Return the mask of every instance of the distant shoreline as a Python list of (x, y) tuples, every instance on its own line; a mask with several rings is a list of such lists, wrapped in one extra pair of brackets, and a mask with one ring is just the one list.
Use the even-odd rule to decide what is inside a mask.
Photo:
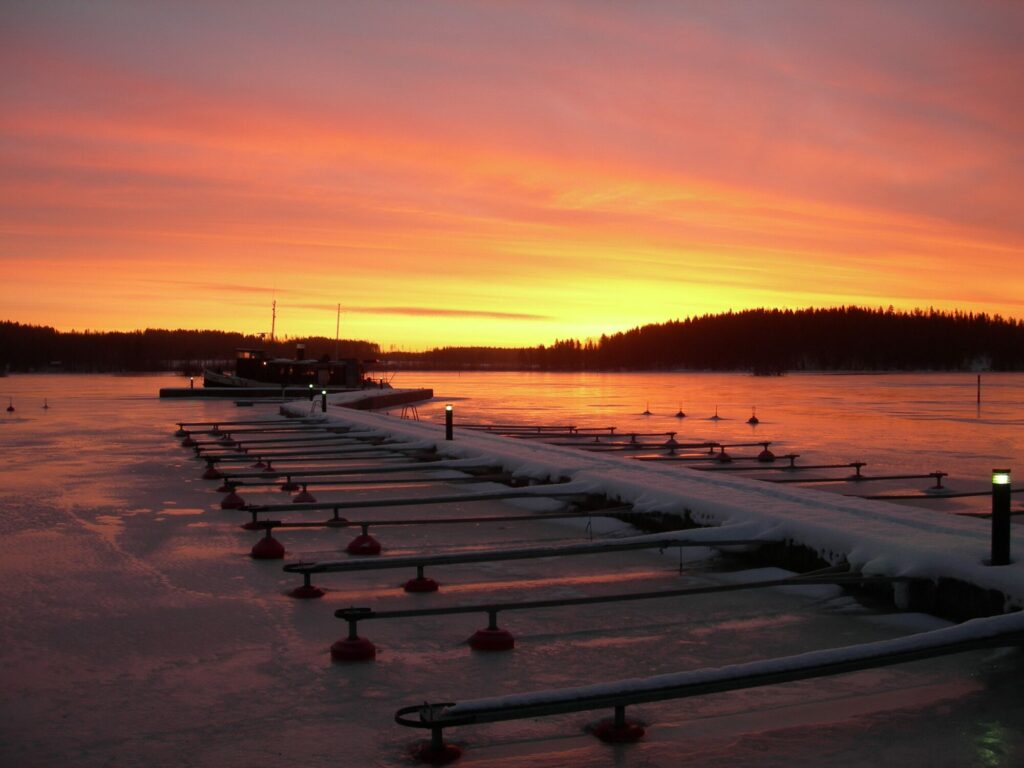
[[(663, 374), (708, 375), (731, 374), (771, 379), (807, 375), (836, 376), (941, 375), (1024, 374), (1024, 371), (1014, 371), (959, 369), (890, 369), (880, 370), (806, 369), (787, 371), (780, 374), (760, 375), (747, 370), (727, 369), (652, 369), (648, 368), (628, 369), (543, 369), (468, 367), (424, 367), (381, 368), (374, 371), (380, 373), (473, 373), (576, 374), (624, 374)], [(37, 370), (9, 371), (1, 376), (45, 375), (50, 376), (87, 375), (129, 377), (158, 376), (176, 378), (201, 377), (201, 371), (191, 373), (163, 368), (148, 370)]]

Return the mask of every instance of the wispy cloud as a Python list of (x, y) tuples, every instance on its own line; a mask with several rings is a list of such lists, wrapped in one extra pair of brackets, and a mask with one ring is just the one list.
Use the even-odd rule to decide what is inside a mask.
[(1024, 78), (1024, 6), (1012, 3), (808, 3), (778, 0), (726, 3), (615, 5), (573, 1), (525, 9), (514, 3), (311, 4), (301, 13), (257, 3), (241, 22), (226, 4), (202, 3), (184, 20), (172, 8), (116, 1), (104, 4), (66, 3), (57, 15), (38, 3), (14, 3), (0, 30), (0, 268), (0, 304), (20, 320), (66, 327), (127, 327), (187, 322), (245, 330), (266, 325), (270, 295), (278, 296), (290, 330), (299, 334), (340, 297), (352, 332), (402, 344), (494, 342), (533, 343), (695, 313), (820, 301), (958, 307), (1017, 315), (1024, 290), (1024, 219), (1019, 214)]
[(241, 284), (225, 282), (221, 283), (215, 283), (181, 280), (153, 280), (152, 283), (185, 288), (195, 292), (214, 293), (236, 293), (248, 295), (252, 294), (271, 295), (286, 295), (292, 291), (282, 290), (275, 287), (250, 284)]
[[(553, 320), (555, 316), (528, 313), (462, 309), (450, 309), (431, 307), (418, 307), (408, 306), (404, 307), (356, 306), (344, 304), (341, 309), (344, 314), (385, 315), (435, 317), (472, 318), (480, 318), (506, 320), (547, 321)], [(321, 304), (296, 304), (297, 308), (308, 309), (320, 311), (336, 311), (337, 305)]]

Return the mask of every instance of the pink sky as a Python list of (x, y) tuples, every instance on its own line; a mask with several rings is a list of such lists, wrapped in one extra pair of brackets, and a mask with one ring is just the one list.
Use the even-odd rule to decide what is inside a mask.
[(342, 303), (342, 334), (409, 349), (451, 344), (537, 344), (727, 309), (841, 305), (954, 308), (1024, 317), (1024, 6), (1011, 2), (443, 3), (6, 2), (0, 10), (0, 319), (81, 329), (216, 328), (253, 332), (269, 330), (271, 300), (278, 301), (278, 334), (334, 334), (335, 304)]

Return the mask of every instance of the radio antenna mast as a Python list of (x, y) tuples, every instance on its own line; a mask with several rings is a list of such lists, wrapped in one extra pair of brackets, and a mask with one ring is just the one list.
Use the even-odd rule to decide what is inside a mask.
[(335, 360), (339, 360), (339, 343), (340, 321), (340, 302), (337, 306), (336, 329), (336, 333), (334, 355)]
[(274, 342), (275, 338), (276, 314), (276, 298), (272, 303), (272, 324), (271, 328), (270, 337), (271, 342)]

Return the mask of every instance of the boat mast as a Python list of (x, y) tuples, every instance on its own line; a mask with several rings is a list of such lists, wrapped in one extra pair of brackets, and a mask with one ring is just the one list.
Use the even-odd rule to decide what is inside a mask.
[(336, 333), (334, 355), (334, 359), (337, 360), (339, 359), (338, 349), (339, 345), (340, 317), (340, 302), (337, 306), (336, 329)]

